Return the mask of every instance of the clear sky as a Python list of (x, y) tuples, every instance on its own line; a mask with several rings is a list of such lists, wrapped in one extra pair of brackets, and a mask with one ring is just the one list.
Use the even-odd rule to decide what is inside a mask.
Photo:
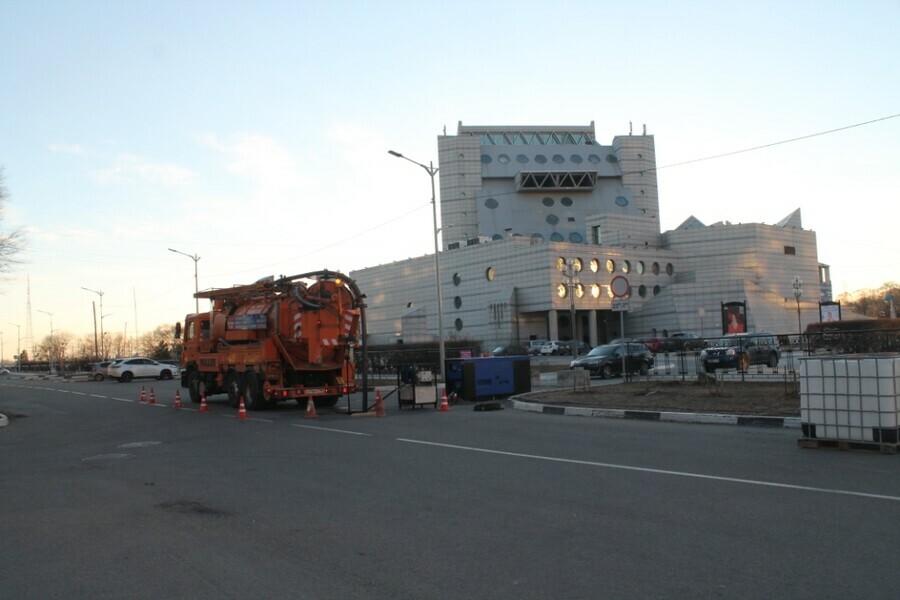
[[(0, 0), (0, 159), (10, 197), (1, 227), (25, 227), (30, 241), (23, 263), (0, 286), (0, 307), (6, 359), (15, 351), (17, 323), (26, 336), (26, 280), (30, 278), (33, 335), (37, 343), (53, 328), (80, 336), (93, 332), (92, 302), (100, 297), (81, 288), (103, 291), (104, 327), (133, 336), (193, 312), (194, 261), (167, 248), (198, 256), (200, 289), (325, 268), (346, 271), (434, 252), (428, 173), (387, 153), (392, 148), (420, 162), (437, 161), (436, 137), (445, 128), (454, 135), (459, 121), (471, 125), (586, 125), (594, 120), (600, 144), (645, 126), (656, 142), (662, 229), (673, 229), (692, 215), (708, 224), (718, 221), (774, 223), (801, 207), (804, 226), (817, 232), (820, 262), (831, 264), (835, 295), (900, 279), (897, 235), (900, 192), (900, 117), (900, 92), (900, 3), (896, 0), (761, 2), (599, 1), (307, 2)], [(871, 124), (712, 160), (686, 162), (880, 119)]]

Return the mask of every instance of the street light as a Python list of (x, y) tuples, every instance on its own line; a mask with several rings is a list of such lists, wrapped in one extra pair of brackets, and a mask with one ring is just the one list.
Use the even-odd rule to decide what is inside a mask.
[(799, 276), (795, 276), (792, 283), (794, 291), (793, 292), (796, 300), (798, 324), (799, 341), (800, 341), (802, 350), (802, 329), (801, 318), (800, 299), (802, 295), (802, 281)]
[(36, 309), (36, 311), (47, 315), (50, 317), (50, 346), (48, 354), (49, 362), (49, 368), (52, 375), (53, 369), (53, 355), (54, 351), (53, 336), (53, 324), (52, 320), (53, 314), (47, 311), (39, 310)]
[(168, 250), (175, 253), (180, 254), (192, 259), (194, 262), (195, 294), (195, 313), (199, 315), (199, 298), (196, 297), (196, 295), (199, 291), (198, 284), (198, 273), (197, 264), (201, 257), (196, 254), (192, 255), (170, 248)]
[(441, 282), (439, 262), (439, 255), (438, 236), (440, 232), (438, 225), (436, 205), (435, 184), (435, 176), (439, 169), (433, 166), (433, 162), (429, 162), (428, 166), (413, 160), (396, 151), (389, 150), (388, 153), (394, 156), (408, 161), (424, 169), (429, 175), (431, 179), (431, 188), (432, 196), (431, 200), (433, 212), (434, 242), (435, 258), (434, 256), (435, 268), (435, 275), (437, 298), (438, 320), (439, 354), (441, 380), (446, 383), (445, 374), (445, 362), (446, 356), (444, 338)]
[(16, 355), (17, 367), (17, 372), (21, 372), (21, 356), (20, 339), (21, 341), (20, 332), (20, 325), (9, 322), (8, 324), (15, 326), (17, 329), (17, 351)]
[[(109, 337), (109, 332), (101, 334), (101, 346), (102, 356), (101, 360), (107, 360), (107, 353), (110, 346), (108, 343)], [(101, 310), (101, 332), (103, 328), (103, 319), (109, 316), (113, 316), (113, 313), (103, 315)]]
[[(98, 350), (97, 331), (97, 327), (96, 310), (94, 310), (94, 327), (95, 349), (95, 356), (99, 357)], [(103, 307), (102, 300), (104, 292), (87, 288), (86, 287), (82, 287), (83, 290), (98, 294), (100, 301), (100, 312), (102, 316)], [(102, 339), (103, 329), (102, 318), (101, 321), (101, 337)]]

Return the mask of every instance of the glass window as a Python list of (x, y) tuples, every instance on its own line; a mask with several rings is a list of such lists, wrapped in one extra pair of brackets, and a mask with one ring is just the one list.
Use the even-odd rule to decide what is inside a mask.
[(579, 155), (575, 154), (574, 154), (572, 155), (571, 155), (570, 159), (572, 163), (579, 164), (583, 163), (583, 157)]
[(559, 222), (559, 217), (555, 215), (551, 214), (546, 217), (546, 222), (551, 225), (556, 226)]
[(554, 206), (555, 202), (553, 198), (549, 197), (544, 197), (542, 200), (542, 204), (547, 207), (551, 207)]
[(579, 258), (575, 258), (572, 263), (574, 268), (575, 272), (581, 272), (583, 269), (583, 261)]
[(497, 200), (493, 198), (490, 198), (486, 199), (484, 204), (486, 208), (493, 210), (494, 209), (498, 208), (499, 204)]
[(521, 164), (525, 164), (529, 162), (529, 160), (527, 156), (523, 154), (518, 154), (516, 158), (516, 161)]
[(499, 163), (503, 164), (507, 164), (510, 162), (510, 158), (508, 155), (504, 154), (500, 154), (497, 159)]
[(606, 154), (606, 160), (610, 163), (617, 163), (618, 159), (616, 155), (612, 154), (608, 154), (607, 156)]
[(611, 259), (607, 259), (606, 264), (605, 262), (606, 270), (609, 273), (614, 273), (616, 268), (615, 261)]
[(583, 284), (579, 283), (575, 285), (575, 294), (577, 298), (581, 298), (584, 296), (585, 290)]
[(544, 242), (544, 238), (545, 239), (543, 235), (539, 233), (534, 233), (536, 234), (532, 234), (531, 239), (532, 243), (540, 243)]
[(674, 272), (674, 268), (672, 264), (668, 262), (665, 268), (666, 273), (668, 276), (672, 276)]
[(489, 281), (493, 281), (495, 277), (495, 269), (492, 267), (488, 267), (485, 272), (486, 279)]
[(456, 331), (462, 331), (463, 327), (463, 322), (461, 319), (457, 318), (454, 323), (454, 328), (455, 326)]
[(558, 257), (556, 261), (556, 267), (558, 272), (562, 272), (565, 268), (566, 264), (566, 260), (562, 257)]
[(631, 266), (630, 261), (626, 260), (624, 260), (621, 267), (623, 273), (627, 274), (631, 271)]
[(566, 207), (570, 207), (574, 205), (572, 198), (568, 197), (562, 197), (560, 201), (561, 205)]
[(564, 237), (561, 233), (557, 232), (553, 232), (550, 237), (550, 241), (555, 242), (561, 242), (565, 241)]
[(462, 302), (462, 301), (461, 297), (457, 296), (454, 299), (454, 305), (456, 309), (457, 309), (461, 308)]
[(658, 275), (660, 270), (659, 265), (657, 262), (653, 262), (651, 266), (651, 270), (654, 275)]
[(560, 283), (557, 287), (557, 293), (558, 297), (563, 298), (567, 297), (567, 287), (565, 283)]
[(645, 266), (643, 261), (638, 261), (636, 267), (637, 273), (639, 274), (643, 274), (645, 270)]
[(645, 298), (646, 297), (647, 289), (645, 285), (640, 285), (638, 288), (638, 294), (641, 298)]
[(590, 260), (590, 270), (595, 273), (599, 271), (600, 266), (599, 261), (599, 260), (595, 258)]
[(623, 196), (620, 196), (616, 197), (615, 202), (618, 206), (622, 207), (626, 207), (627, 206), (629, 202), (627, 198)]
[(589, 162), (594, 163), (592, 164), (597, 164), (601, 162), (601, 158), (598, 155), (594, 154), (590, 154), (588, 157)]
[(454, 273), (452, 277), (452, 281), (454, 286), (459, 286), (461, 282), (461, 277), (458, 273)]
[(565, 158), (561, 155), (560, 154), (556, 154), (552, 156), (552, 161), (557, 164), (562, 164), (565, 162)]
[(581, 243), (585, 242), (583, 237), (580, 233), (576, 232), (571, 232), (569, 235), (569, 241), (573, 243)]
[(539, 154), (537, 155), (536, 155), (534, 159), (536, 163), (540, 164), (544, 164), (548, 161), (547, 160), (546, 156)]
[(481, 157), (481, 162), (484, 164), (488, 164), (492, 162), (492, 158), (491, 156), (486, 154), (482, 154)]
[(596, 299), (599, 298), (601, 291), (601, 286), (597, 284), (592, 284), (591, 287), (591, 296)]
[(659, 294), (661, 290), (660, 286), (659, 285), (655, 285), (653, 288), (653, 295), (655, 296)]

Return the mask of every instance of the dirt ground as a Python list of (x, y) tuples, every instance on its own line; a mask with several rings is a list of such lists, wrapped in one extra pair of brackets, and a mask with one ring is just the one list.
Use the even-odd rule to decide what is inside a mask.
[(557, 389), (529, 393), (526, 399), (547, 404), (615, 409), (769, 416), (800, 416), (799, 384), (788, 382), (721, 382), (717, 385), (687, 381), (644, 381), (600, 386), (594, 385), (587, 389)]

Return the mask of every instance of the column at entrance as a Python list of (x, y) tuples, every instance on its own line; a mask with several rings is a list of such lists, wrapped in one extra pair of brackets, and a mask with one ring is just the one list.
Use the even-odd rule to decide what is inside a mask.
[(588, 322), (589, 326), (588, 333), (589, 335), (588, 342), (592, 348), (600, 344), (598, 342), (597, 310), (590, 310), (588, 313)]
[(549, 336), (549, 340), (559, 340), (558, 325), (558, 315), (556, 309), (552, 309), (548, 311)]

